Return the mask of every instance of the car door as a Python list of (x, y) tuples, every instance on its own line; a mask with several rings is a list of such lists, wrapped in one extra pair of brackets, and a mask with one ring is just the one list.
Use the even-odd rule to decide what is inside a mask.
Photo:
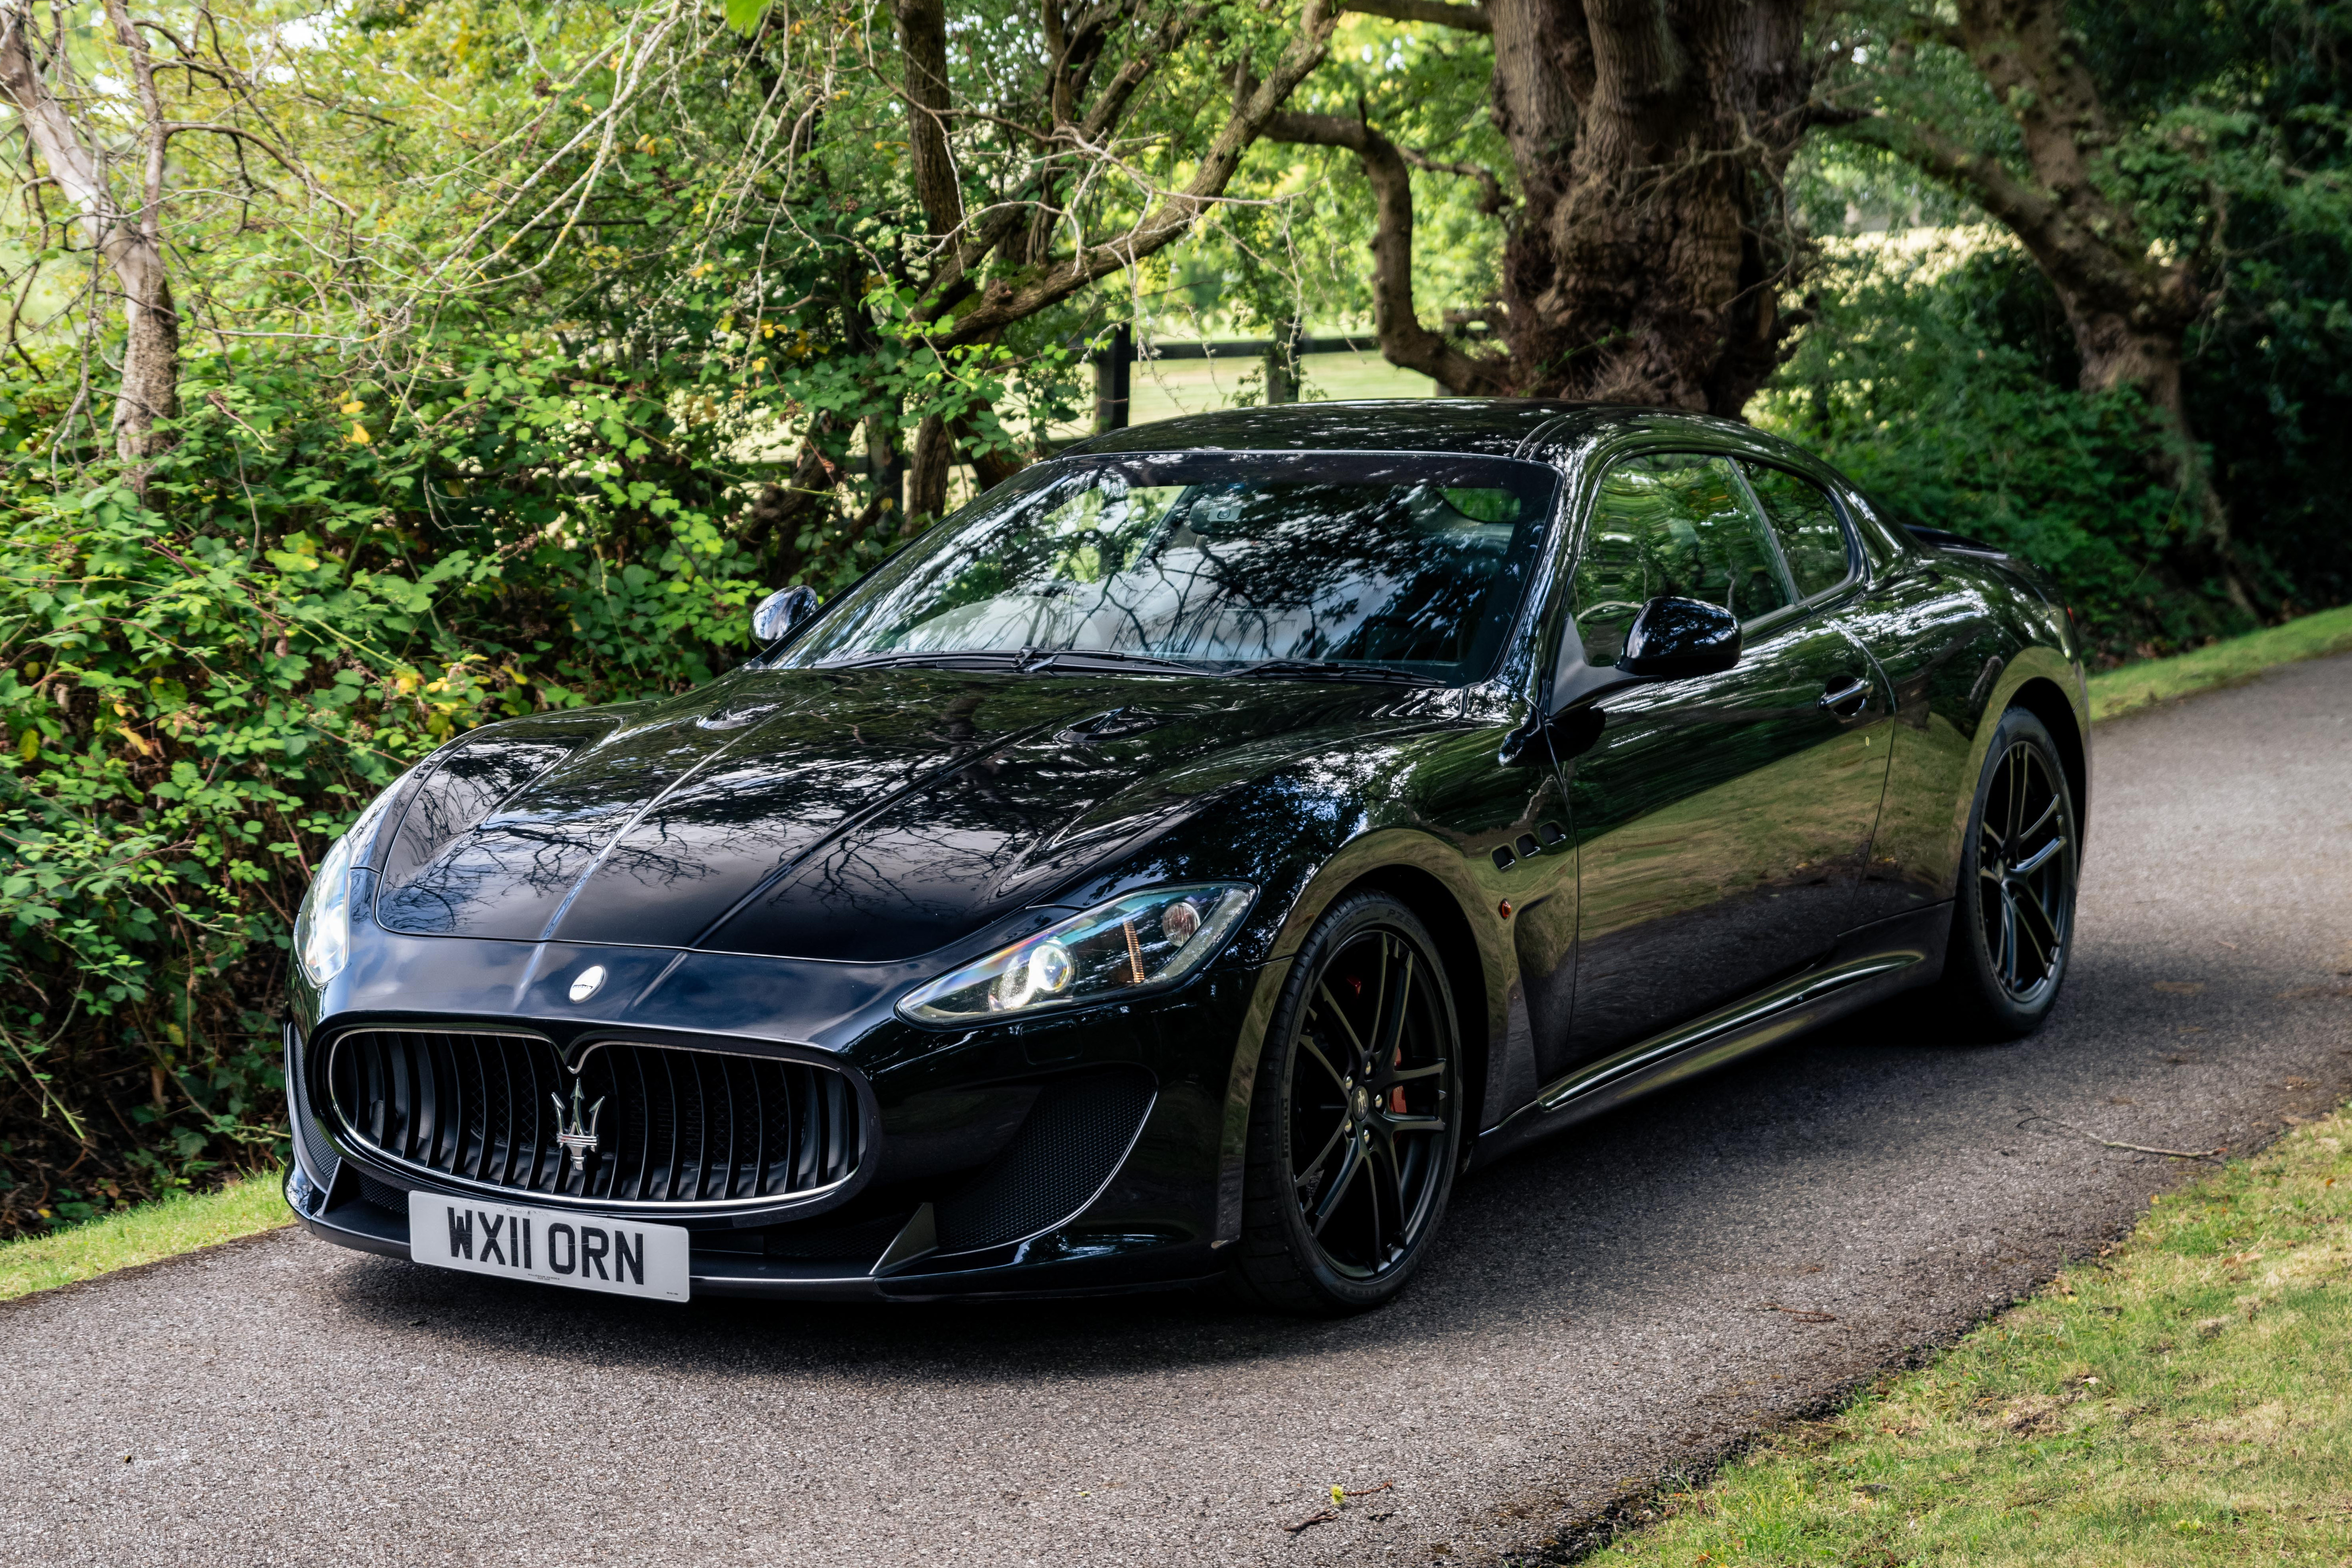
[(1784, 526), (1776, 528), (1738, 461), (1726, 454), (1678, 452), (1629, 456), (1603, 471), (1570, 582), (1570, 613), (1589, 667), (1612, 666), (1642, 605), (1662, 594), (1700, 598), (1733, 610), (1743, 620), (1743, 653), (1735, 668), (1717, 675), (1633, 684), (1603, 694), (1598, 738), (1561, 765), (1579, 854), (1578, 950), (1571, 1036), (1559, 1066), (1592, 1061), (1769, 984), (1823, 956), (1851, 921), (1885, 780), (1887, 692), (1867, 652), (1841, 622), (1859, 581), (1837, 513), (1808, 518), (1783, 495)]

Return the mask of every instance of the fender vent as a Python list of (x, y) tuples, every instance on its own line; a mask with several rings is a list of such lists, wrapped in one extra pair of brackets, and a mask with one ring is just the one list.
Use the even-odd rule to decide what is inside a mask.
[(940, 1249), (951, 1253), (1000, 1245), (1043, 1232), (1077, 1215), (1114, 1174), (1138, 1135), (1156, 1096), (1150, 1078), (1139, 1068), (1056, 1080), (1042, 1090), (1011, 1145), (964, 1190), (936, 1205)]

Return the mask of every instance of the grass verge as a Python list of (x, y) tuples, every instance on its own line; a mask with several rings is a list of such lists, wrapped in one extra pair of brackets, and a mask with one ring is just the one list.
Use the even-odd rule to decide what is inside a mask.
[(292, 1222), (280, 1191), (281, 1173), (266, 1172), (205, 1194), (180, 1194), (53, 1233), (0, 1244), (0, 1301), (185, 1252)]
[(2162, 701), (2242, 680), (2280, 665), (2352, 650), (2352, 605), (2306, 616), (2277, 626), (2170, 658), (2127, 665), (2090, 678), (2093, 720), (2104, 720)]
[(2352, 1121), (2341, 1111), (2192, 1186), (2160, 1197), (2127, 1239), (1967, 1336), (1927, 1369), (1887, 1376), (1833, 1418), (1788, 1427), (1729, 1463), (1706, 1486), (1659, 1499), (1632, 1516), (1664, 1517), (1583, 1561), (1591, 1565), (1894, 1565), (2240, 1564), (2249, 1561), (2352, 1563)]

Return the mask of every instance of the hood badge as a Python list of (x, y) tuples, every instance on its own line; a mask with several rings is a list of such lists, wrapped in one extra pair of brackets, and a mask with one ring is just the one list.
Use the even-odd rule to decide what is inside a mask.
[(568, 994), (571, 1001), (578, 1003), (586, 1001), (599, 991), (606, 977), (606, 971), (603, 965), (592, 965), (579, 973), (571, 984)]
[(559, 1126), (558, 1142), (569, 1156), (572, 1172), (577, 1174), (585, 1174), (587, 1156), (599, 1149), (599, 1139), (596, 1130), (604, 1098), (583, 1109), (583, 1085), (575, 1075), (568, 1120), (562, 1100), (551, 1092), (550, 1099), (557, 1116)]

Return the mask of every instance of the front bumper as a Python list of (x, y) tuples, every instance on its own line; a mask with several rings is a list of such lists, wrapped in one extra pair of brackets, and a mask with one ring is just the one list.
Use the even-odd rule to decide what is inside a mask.
[[(523, 984), (435, 986), (434, 973), (479, 975), (487, 970), (561, 978), (583, 955), (578, 952), (374, 932), (370, 963), (353, 953), (361, 987), (340, 983), (314, 994), (298, 982), (287, 1068), (297, 1157), (286, 1191), (294, 1214), (315, 1234), (336, 1244), (404, 1258), (408, 1253), (406, 1194), (412, 1189), (543, 1205), (546, 1193), (498, 1190), (420, 1171), (355, 1135), (336, 1112), (326, 1063), (340, 1035), (357, 1029), (526, 1030), (557, 1042), (594, 1037), (752, 1054), (823, 1052), (860, 1084), (870, 1105), (867, 1164), (856, 1182), (815, 1199), (726, 1212), (637, 1212), (634, 1217), (690, 1230), (690, 1277), (695, 1293), (794, 1300), (1073, 1294), (1174, 1287), (1215, 1277), (1235, 1225), (1246, 1089), (1255, 1058), (1265, 971), (1212, 972), (1161, 999), (961, 1034), (916, 1029), (881, 1009), (867, 1009), (859, 1028), (814, 1044), (790, 1016), (745, 1016), (744, 989), (781, 999), (814, 994), (841, 1020), (838, 966), (820, 978), (833, 988), (794, 986), (789, 961), (760, 961), (759, 985), (733, 991), (738, 1001), (713, 1030), (711, 1010), (664, 1005), (660, 988), (613, 985), (607, 1009), (593, 1016), (546, 1007), (542, 987)], [(590, 955), (617, 970), (684, 971), (703, 956), (596, 950)], [(384, 948), (414, 948), (406, 984), (390, 986)], [(708, 974), (695, 976), (688, 1001), (709, 996)], [(553, 1199), (585, 1215), (602, 1212), (593, 1202)]]

